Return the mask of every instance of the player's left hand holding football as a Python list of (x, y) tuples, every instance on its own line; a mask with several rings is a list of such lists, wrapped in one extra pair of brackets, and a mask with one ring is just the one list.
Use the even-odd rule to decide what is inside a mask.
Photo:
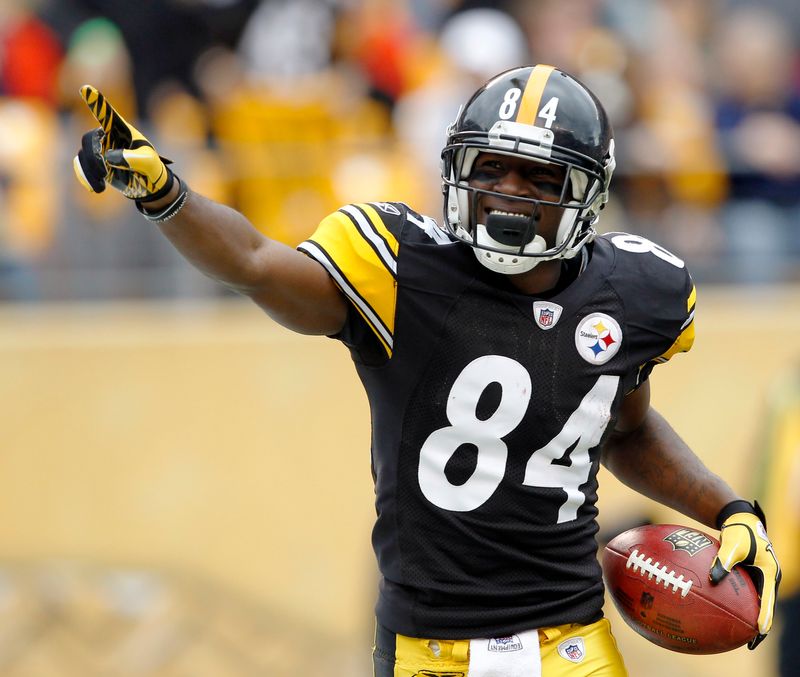
[(781, 579), (781, 570), (772, 545), (767, 535), (764, 514), (757, 502), (751, 505), (745, 501), (735, 501), (723, 508), (718, 517), (718, 525), (721, 531), (720, 538), (720, 548), (710, 570), (710, 579), (713, 584), (719, 583), (737, 563), (749, 567), (761, 599), (760, 612), (758, 618), (758, 633), (748, 644), (748, 648), (752, 650), (765, 638), (772, 625), (778, 586)]

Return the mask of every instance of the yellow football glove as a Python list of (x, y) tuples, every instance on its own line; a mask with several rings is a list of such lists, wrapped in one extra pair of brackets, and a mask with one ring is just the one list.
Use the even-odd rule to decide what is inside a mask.
[(128, 198), (144, 203), (156, 200), (168, 194), (175, 180), (175, 176), (167, 166), (171, 161), (159, 156), (150, 142), (118, 113), (98, 90), (88, 84), (80, 88), (80, 94), (101, 126), (83, 135), (81, 148), (73, 162), (73, 168), (78, 179), (89, 191), (97, 193), (103, 192), (107, 182)]
[(737, 500), (725, 506), (718, 517), (718, 523), (720, 530), (720, 548), (711, 566), (710, 577), (712, 584), (717, 584), (728, 574), (735, 565), (742, 564), (749, 567), (760, 596), (761, 604), (758, 619), (758, 634), (748, 644), (748, 648), (752, 650), (765, 638), (772, 625), (778, 589), (781, 578), (781, 569), (766, 531), (764, 514), (757, 502), (752, 505), (745, 501)]

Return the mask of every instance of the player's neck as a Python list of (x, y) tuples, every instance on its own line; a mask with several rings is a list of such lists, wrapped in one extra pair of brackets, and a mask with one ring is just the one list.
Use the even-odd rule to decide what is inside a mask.
[(559, 281), (563, 270), (560, 259), (542, 262), (531, 270), (523, 273), (508, 276), (509, 281), (519, 290), (525, 294), (534, 295), (543, 294), (555, 288)]

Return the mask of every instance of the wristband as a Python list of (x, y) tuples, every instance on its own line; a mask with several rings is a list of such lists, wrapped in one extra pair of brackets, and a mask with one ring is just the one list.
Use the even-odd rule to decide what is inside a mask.
[(746, 500), (738, 499), (727, 504), (721, 509), (716, 518), (716, 528), (719, 530), (724, 522), (732, 515), (738, 513), (747, 513), (757, 515), (766, 529), (766, 519), (762, 510), (757, 501), (752, 504)]
[(179, 187), (179, 192), (175, 199), (169, 205), (158, 211), (150, 211), (146, 210), (141, 202), (137, 200), (135, 204), (138, 211), (148, 220), (152, 222), (159, 223), (167, 221), (171, 219), (182, 209), (186, 202), (189, 193), (187, 185), (176, 175), (173, 177), (178, 181)]

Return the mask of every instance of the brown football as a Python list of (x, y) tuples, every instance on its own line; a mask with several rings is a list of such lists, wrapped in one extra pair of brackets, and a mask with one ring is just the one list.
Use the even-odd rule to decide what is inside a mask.
[(759, 611), (759, 597), (750, 576), (738, 566), (717, 585), (712, 585), (709, 579), (711, 563), (719, 548), (719, 541), (706, 533), (684, 526), (668, 524), (657, 524), (634, 528), (624, 532), (610, 541), (604, 550), (602, 563), (605, 581), (612, 600), (626, 623), (642, 636), (661, 647), (682, 653), (711, 654), (732, 650), (746, 643), (757, 634), (757, 619)]

